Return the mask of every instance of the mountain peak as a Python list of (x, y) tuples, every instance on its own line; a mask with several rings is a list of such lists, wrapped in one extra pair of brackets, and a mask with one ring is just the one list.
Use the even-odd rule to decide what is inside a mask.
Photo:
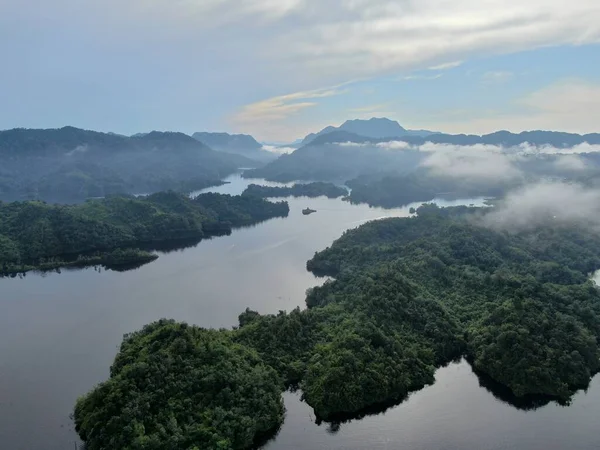
[(396, 121), (386, 118), (378, 118), (374, 117), (370, 119), (353, 119), (345, 121), (341, 126), (337, 127), (329, 126), (317, 133), (310, 134), (304, 139), (303, 144), (307, 144), (313, 141), (316, 137), (339, 130), (374, 139), (395, 138), (403, 137), (408, 135), (415, 136), (424, 136), (434, 133), (425, 130), (413, 131), (407, 130)]
[(398, 122), (385, 117), (377, 118), (379, 117), (373, 117), (369, 119), (350, 119), (345, 121), (340, 127), (341, 129), (345, 126), (350, 126), (366, 124), (373, 126), (387, 126), (403, 130), (406, 130)]
[(397, 121), (393, 121), (387, 118), (372, 118), (368, 120), (358, 119), (348, 120), (341, 125), (340, 129), (368, 137), (376, 138), (395, 137), (401, 136), (406, 131)]

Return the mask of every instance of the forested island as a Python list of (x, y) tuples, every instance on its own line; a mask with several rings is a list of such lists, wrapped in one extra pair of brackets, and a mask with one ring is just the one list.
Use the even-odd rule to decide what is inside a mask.
[(417, 202), (427, 202), (437, 198), (460, 199), (478, 197), (499, 197), (504, 195), (508, 190), (516, 188), (524, 184), (524, 179), (520, 178), (508, 179), (479, 179), (436, 176), (425, 170), (417, 170), (407, 175), (390, 175), (379, 177), (363, 177), (348, 181), (348, 185), (352, 190), (347, 199), (353, 203), (366, 203), (372, 206), (378, 206), (390, 208), (398, 207)]
[(308, 197), (314, 197), (325, 196), (329, 198), (336, 198), (348, 195), (348, 191), (345, 187), (338, 186), (332, 183), (320, 182), (313, 182), (304, 184), (295, 184), (289, 187), (277, 187), (265, 186), (254, 184), (250, 184), (243, 193), (243, 195), (251, 195), (263, 198), (288, 197), (290, 196), (299, 197), (303, 196)]
[(369, 406), (401, 402), (409, 392), (434, 382), (435, 369), (463, 355), (481, 372), (510, 389), (519, 398), (537, 394), (567, 402), (577, 389), (587, 386), (592, 375), (600, 370), (600, 291), (587, 277), (600, 267), (600, 237), (583, 226), (549, 221), (542, 226), (509, 232), (489, 226), (488, 209), (462, 207), (441, 209), (431, 205), (419, 208), (415, 217), (374, 221), (350, 231), (306, 263), (310, 271), (335, 278), (307, 292), (307, 309), (262, 316), (249, 308), (240, 315), (237, 329), (213, 331), (163, 320), (125, 338), (111, 370), (110, 378), (78, 401), (74, 413), (76, 428), (90, 450), (108, 448), (203, 448), (246, 449), (273, 430), (283, 421), (280, 393), (289, 386), (299, 386), (320, 419), (333, 420), (341, 415), (358, 414)]
[(200, 195), (192, 199), (185, 195), (167, 190), (144, 197), (117, 195), (73, 205), (57, 205), (36, 201), (6, 203), (0, 202), (0, 274), (4, 275), (24, 272), (35, 269), (50, 269), (67, 266), (76, 266), (100, 264), (111, 267), (152, 261), (156, 255), (145, 250), (148, 245), (188, 239), (200, 239), (210, 235), (228, 233), (235, 227), (254, 224), (270, 218), (287, 216), (289, 208), (286, 202), (273, 203), (253, 196), (234, 196), (210, 193)]

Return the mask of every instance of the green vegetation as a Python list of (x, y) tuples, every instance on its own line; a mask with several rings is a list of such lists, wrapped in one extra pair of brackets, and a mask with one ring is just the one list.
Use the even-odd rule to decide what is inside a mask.
[(532, 231), (516, 233), (500, 233), (473, 224), (462, 215), (452, 217), (454, 209), (441, 210), (433, 206), (419, 209), (419, 217), (408, 219), (392, 219), (371, 223), (347, 233), (324, 252), (318, 254), (307, 264), (311, 270), (336, 276), (337, 280), (315, 290), (322, 299), (325, 292), (343, 290), (348, 283), (354, 292), (366, 292), (354, 281), (361, 274), (387, 270), (402, 274), (416, 289), (418, 298), (430, 299), (449, 313), (464, 333), (467, 354), (473, 361), (475, 367), (511, 389), (518, 396), (541, 394), (568, 400), (576, 389), (587, 385), (592, 375), (600, 369), (598, 341), (600, 337), (600, 294), (587, 275), (600, 267), (600, 237), (579, 227), (563, 228), (551, 225)]
[[(308, 270), (335, 278), (307, 291), (307, 309), (262, 316), (249, 308), (239, 316), (239, 327), (232, 331), (207, 331), (163, 321), (126, 338), (112, 369), (110, 379), (78, 402), (75, 411), (77, 430), (92, 448), (248, 448), (252, 440), (281, 421), (280, 392), (286, 387), (299, 386), (318, 416), (325, 420), (348, 414), (357, 414), (371, 406), (400, 402), (411, 391), (433, 382), (435, 369), (465, 354), (477, 370), (508, 387), (518, 397), (539, 394), (566, 401), (600, 369), (600, 291), (587, 276), (600, 267), (600, 236), (577, 226), (564, 227), (551, 223), (539, 229), (508, 233), (482, 227), (480, 221), (486, 209), (463, 207), (441, 209), (434, 205), (421, 206), (416, 217), (375, 221), (348, 232), (307, 263)], [(232, 354), (245, 355), (252, 363), (237, 363), (232, 371), (242, 385), (259, 383), (262, 388), (242, 390), (237, 382), (218, 384), (216, 380), (230, 375), (228, 370), (215, 369), (216, 359), (188, 357), (187, 348), (198, 349), (198, 336), (209, 336), (220, 343), (225, 365)], [(250, 419), (262, 422), (260, 427), (249, 421), (244, 439), (223, 438), (223, 429), (239, 430), (232, 424), (247, 420), (249, 403), (256, 409)], [(206, 379), (205, 372), (214, 373), (210, 383), (188, 381)], [(211, 422), (217, 408), (224, 420)], [(239, 395), (230, 396), (231, 389), (240, 389)], [(258, 395), (265, 404), (253, 404)], [(215, 440), (207, 441), (207, 428)]]
[(92, 266), (103, 266), (118, 271), (134, 268), (156, 260), (159, 256), (154, 253), (148, 251), (137, 249), (123, 249), (119, 248), (111, 251), (101, 252), (92, 252), (84, 255), (80, 254), (75, 258), (52, 257), (44, 258), (40, 258), (35, 265), (24, 263), (12, 265), (4, 265), (0, 273), (0, 277), (9, 275), (14, 277), (19, 274), (34, 270), (45, 271), (57, 270), (69, 267), (78, 268)]
[(148, 450), (176, 449), (189, 450), (214, 449), (245, 449), (251, 447), (256, 440), (276, 430), (283, 420), (284, 409), (279, 378), (273, 369), (265, 365), (255, 351), (231, 341), (231, 332), (207, 330), (163, 320), (146, 326), (143, 330), (125, 337), (118, 356), (111, 368), (110, 379), (76, 402), (74, 417), (76, 428), (88, 450), (120, 449), (125, 450), (143, 449)]
[(313, 197), (325, 196), (329, 198), (336, 198), (348, 195), (348, 192), (346, 188), (331, 183), (319, 182), (315, 182), (304, 184), (295, 184), (290, 187), (273, 187), (250, 184), (243, 193), (243, 195), (251, 195), (263, 198), (286, 197), (291, 196), (298, 197), (302, 196)]
[(286, 216), (290, 210), (285, 202), (273, 203), (258, 198), (215, 194), (203, 194), (193, 199), (174, 192), (160, 192), (147, 197), (113, 196), (104, 199), (92, 200), (76, 205), (51, 205), (37, 201), (6, 203), (0, 202), (0, 274), (18, 273), (34, 269), (49, 269), (69, 265), (100, 264), (113, 266), (150, 261), (156, 256), (140, 250), (143, 244), (147, 244), (194, 238), (200, 239), (208, 234), (231, 232), (232, 227), (248, 225), (273, 217)]
[(517, 179), (509, 181), (504, 180), (464, 178), (435, 176), (428, 171), (418, 170), (406, 175), (390, 175), (370, 180), (357, 179), (349, 181), (347, 185), (353, 189), (348, 198), (352, 203), (366, 203), (372, 206), (397, 207), (416, 202), (427, 202), (439, 197), (448, 198), (495, 197), (501, 196), (510, 188), (514, 188), (520, 185), (523, 180)]

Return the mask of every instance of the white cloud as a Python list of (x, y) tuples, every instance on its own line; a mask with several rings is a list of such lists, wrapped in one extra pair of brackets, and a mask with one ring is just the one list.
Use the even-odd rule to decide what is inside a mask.
[(583, 187), (579, 185), (559, 182), (544, 182), (526, 186), (508, 194), (501, 204), (483, 218), (485, 225), (495, 228), (513, 230), (521, 230), (535, 227), (539, 225), (546, 224), (550, 221), (557, 223), (571, 224), (575, 223), (592, 226), (597, 229), (600, 225), (600, 191)]
[(342, 94), (347, 91), (341, 90), (339, 85), (334, 87), (293, 93), (279, 96), (256, 102), (245, 106), (233, 116), (231, 120), (237, 127), (250, 133), (258, 128), (266, 130), (263, 134), (280, 137), (279, 130), (283, 121), (293, 116), (303, 110), (318, 105), (316, 101), (306, 101), (325, 98)]
[(420, 165), (430, 169), (432, 173), (438, 176), (445, 176), (455, 178), (466, 178), (479, 181), (490, 180), (509, 180), (520, 176), (521, 172), (514, 164), (514, 157), (508, 153), (503, 152), (498, 147), (481, 145), (463, 146), (428, 143), (420, 147), (421, 151), (429, 152), (430, 154)]
[(472, 155), (484, 157), (496, 154), (504, 155), (514, 161), (518, 160), (525, 156), (546, 155), (556, 155), (573, 156), (585, 153), (589, 153), (600, 152), (600, 145), (592, 145), (588, 143), (583, 143), (572, 147), (564, 148), (558, 148), (548, 145), (537, 146), (526, 142), (514, 147), (508, 147), (486, 144), (460, 145), (441, 143), (436, 143), (428, 141), (420, 145), (414, 145), (404, 141), (386, 141), (374, 144), (372, 143), (361, 143), (351, 142), (337, 143), (341, 146), (352, 147), (376, 146), (374, 147), (390, 150), (413, 150), (428, 153), (440, 153), (462, 155)]
[(433, 80), (438, 79), (442, 77), (442, 74), (437, 74), (433, 75), (410, 75), (400, 78), (400, 80)]
[(414, 148), (408, 143), (403, 141), (391, 141), (387, 142), (382, 142), (375, 145), (379, 148), (381, 148), (389, 150), (402, 150)]
[(589, 153), (600, 152), (600, 145), (590, 144), (586, 142), (567, 148), (558, 148), (548, 145), (536, 146), (526, 142), (519, 145), (518, 147), (511, 149), (511, 151), (525, 155), (532, 154), (543, 154), (554, 155), (558, 154), (571, 155), (575, 155), (585, 153)]
[(462, 61), (456, 61), (452, 62), (444, 63), (429, 67), (428, 69), (431, 70), (435, 71), (446, 70), (458, 67), (459, 66), (464, 62)]
[[(397, 74), (426, 69), (444, 70), (470, 58), (559, 45), (577, 45), (600, 42), (600, 3), (596, 0), (487, 0), (479, 3), (472, 0), (243, 0), (22, 0), (0, 2), (0, 49), (5, 56), (0, 86), (7, 86), (0, 97), (10, 97), (5, 117), (11, 120), (27, 95), (41, 104), (39, 115), (45, 120), (47, 107), (79, 87), (63, 111), (76, 110), (71, 104), (82, 104), (86, 122), (110, 115), (109, 125), (122, 120), (113, 111), (132, 118), (136, 107), (158, 123), (185, 121), (199, 104), (215, 105), (214, 117), (229, 117), (235, 106), (250, 102), (248, 91), (263, 101), (249, 105), (238, 114), (245, 129), (265, 135), (275, 132), (273, 138), (295, 131), (290, 125), (280, 125), (286, 117), (313, 107), (315, 102), (273, 97), (284, 92), (309, 92), (318, 87), (337, 84), (350, 79)], [(533, 123), (547, 127), (568, 115), (563, 110), (541, 117), (548, 120), (513, 121), (514, 125)], [(522, 106), (547, 111), (552, 108), (547, 99), (532, 97)], [(479, 131), (496, 118), (466, 123)], [(133, 108), (126, 110), (113, 101), (99, 102), (112, 97)], [(32, 112), (26, 107), (18, 117), (32, 118)], [(268, 103), (279, 98), (283, 103)]]
[(532, 0), (528, 2), (513, 0), (490, 0), (478, 3), (468, 0), (391, 1), (345, 0), (347, 1), (314, 2), (306, 1), (291, 12), (289, 23), (304, 23), (302, 28), (291, 27), (274, 45), (274, 49), (284, 49), (302, 59), (305, 66), (320, 70), (324, 73), (351, 74), (356, 77), (388, 70), (435, 66), (450, 58), (461, 59), (465, 56), (477, 54), (502, 53), (559, 44), (578, 44), (596, 42), (600, 39), (600, 7), (596, 0), (573, 0), (566, 6), (563, 0)]
[(576, 155), (562, 155), (557, 158), (554, 164), (557, 169), (565, 171), (573, 171), (573, 172), (586, 170), (588, 167), (585, 161), (580, 157)]
[(66, 153), (65, 152), (65, 156), (72, 156), (79, 153), (86, 153), (89, 149), (87, 144), (83, 145), (79, 145), (77, 146), (72, 150)]
[[(550, 146), (536, 146), (526, 143), (513, 147), (505, 147), (493, 145), (479, 144), (467, 146), (427, 142), (422, 145), (415, 146), (403, 141), (390, 141), (376, 144), (376, 147), (391, 150), (411, 150), (423, 152), (428, 154), (420, 166), (430, 169), (434, 175), (461, 178), (468, 178), (476, 181), (483, 180), (510, 180), (522, 175), (521, 170), (517, 167), (517, 163), (527, 156), (544, 155), (557, 155), (554, 165), (559, 170), (579, 171), (587, 169), (586, 162), (577, 155), (581, 153), (600, 152), (600, 146), (585, 143), (571, 148), (557, 148)], [(361, 144), (347, 143), (346, 146), (363, 146), (372, 144)]]
[(365, 147), (372, 144), (366, 143), (361, 143), (353, 142), (347, 141), (349, 142), (340, 142), (336, 144), (340, 147), (354, 148), (359, 147)]

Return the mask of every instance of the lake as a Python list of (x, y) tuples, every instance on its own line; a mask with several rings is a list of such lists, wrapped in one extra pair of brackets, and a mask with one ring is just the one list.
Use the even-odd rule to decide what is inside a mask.
[[(124, 334), (160, 318), (173, 318), (206, 327), (230, 327), (237, 324), (237, 317), (247, 306), (264, 314), (304, 307), (305, 289), (324, 282), (306, 271), (305, 262), (347, 230), (370, 220), (394, 216), (408, 216), (409, 207), (386, 210), (321, 197), (316, 199), (289, 198), (290, 213), (288, 218), (270, 220), (252, 227), (234, 230), (231, 235), (202, 241), (194, 247), (161, 253), (157, 261), (128, 272), (114, 272), (91, 268), (44, 274), (29, 273), (22, 279), (0, 279), (0, 447), (13, 450), (73, 450), (78, 442), (69, 415), (77, 398), (108, 377), (109, 368)], [(341, 424), (316, 424), (311, 408), (304, 404), (297, 393), (285, 393), (286, 420), (278, 435), (263, 448), (270, 450), (355, 449), (541, 449), (600, 449), (600, 378), (596, 376), (587, 392), (578, 392), (569, 408), (550, 403), (535, 409), (520, 409), (503, 400), (502, 394), (477, 376), (465, 361), (459, 361), (437, 371), (435, 384), (411, 395), (407, 401), (384, 412)], [(209, 190), (216, 192), (238, 194), (251, 182), (275, 185), (234, 175), (228, 178), (229, 183)], [(449, 202), (440, 200), (439, 205), (482, 204), (483, 198)], [(307, 206), (318, 211), (305, 217), (301, 210)]]

